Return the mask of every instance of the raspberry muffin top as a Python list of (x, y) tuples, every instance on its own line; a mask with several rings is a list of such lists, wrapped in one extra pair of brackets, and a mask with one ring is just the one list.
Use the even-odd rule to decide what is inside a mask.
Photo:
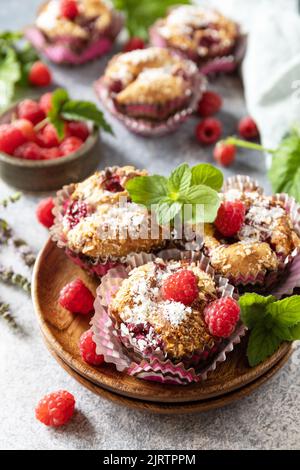
[(256, 187), (251, 190), (241, 191), (237, 189), (229, 189), (222, 195), (223, 201), (214, 224), (206, 224), (205, 229), (205, 249), (210, 258), (213, 268), (218, 272), (228, 277), (249, 276), (255, 277), (259, 272), (277, 271), (285, 260), (296, 248), (300, 248), (300, 239), (283, 201), (276, 197), (263, 195)]
[(127, 105), (140, 103), (145, 104), (164, 104), (177, 99), (186, 98), (190, 98), (192, 94), (191, 77), (195, 72), (194, 64), (173, 54), (166, 49), (156, 47), (152, 47), (147, 49), (133, 51), (126, 53), (116, 55), (109, 63), (105, 71), (104, 80), (109, 90), (113, 93), (116, 104), (121, 105)]
[(62, 7), (63, 0), (50, 0), (41, 6), (36, 19), (35, 24), (40, 30), (50, 38), (69, 36), (83, 40), (90, 40), (91, 26), (94, 31), (103, 32), (109, 27), (112, 21), (112, 9), (107, 2), (100, 0), (76, 0), (77, 10), (77, 15), (67, 17), (64, 13)]
[(133, 343), (144, 355), (151, 351), (160, 351), (173, 360), (179, 360), (184, 357), (190, 356), (196, 351), (213, 348), (218, 339), (213, 336), (209, 331), (204, 318), (204, 309), (208, 304), (217, 299), (217, 288), (212, 277), (201, 269), (198, 262), (176, 261), (165, 262), (158, 258), (155, 262), (150, 262), (131, 271), (128, 278), (123, 281), (121, 287), (115, 295), (110, 306), (110, 313), (116, 320), (124, 334), (131, 334)]
[(181, 50), (195, 53), (201, 59), (206, 59), (220, 56), (234, 47), (239, 33), (236, 23), (225, 17), (217, 11), (200, 6), (192, 5), (183, 5), (173, 8), (166, 17), (157, 21), (155, 27), (158, 33), (166, 42), (169, 47)]
[(138, 170), (130, 166), (120, 168), (116, 166), (96, 173), (83, 182), (76, 184), (70, 198), (66, 203), (61, 223), (62, 234), (67, 243), (68, 248), (72, 251), (92, 257), (106, 258), (110, 256), (117, 257), (124, 257), (133, 252), (149, 251), (153, 248), (158, 247), (162, 244), (162, 232), (157, 226), (157, 238), (151, 238), (151, 231), (150, 216), (146, 208), (131, 202), (128, 194), (124, 187), (127, 181), (133, 177), (147, 174), (145, 170)]

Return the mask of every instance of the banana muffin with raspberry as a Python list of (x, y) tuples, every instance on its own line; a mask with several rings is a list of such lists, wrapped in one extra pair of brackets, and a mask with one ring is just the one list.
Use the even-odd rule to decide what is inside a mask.
[(69, 257), (77, 264), (88, 270), (92, 274), (102, 276), (109, 269), (123, 262), (129, 254), (134, 253), (159, 251), (163, 246), (162, 229), (158, 226), (154, 227), (155, 220), (145, 207), (131, 202), (129, 195), (125, 188), (127, 182), (137, 176), (142, 176), (148, 173), (144, 170), (138, 170), (130, 166), (108, 168), (102, 171), (98, 171), (83, 182), (67, 186), (58, 192), (54, 207), (55, 220), (51, 230), (52, 238), (60, 247), (65, 249)]
[(150, 360), (157, 358), (161, 361), (170, 360), (175, 364), (182, 363), (188, 367), (193, 366), (198, 367), (203, 366), (209, 361), (213, 359), (236, 329), (239, 319), (239, 307), (236, 301), (229, 295), (222, 296), (220, 286), (211, 274), (203, 269), (201, 261), (175, 260), (167, 261), (157, 258), (155, 261), (139, 266), (130, 271), (127, 278), (123, 279), (118, 290), (113, 295), (110, 303), (108, 312), (114, 322), (120, 338), (123, 344), (131, 354)]
[(198, 71), (194, 63), (178, 56), (166, 49), (153, 47), (115, 55), (109, 63), (103, 75), (95, 84), (96, 93), (108, 110), (125, 124), (131, 131), (150, 136), (159, 135), (174, 130), (193, 113), (196, 108), (205, 86), (205, 80)]
[(171, 8), (166, 17), (156, 21), (150, 30), (151, 43), (155, 46), (166, 47), (171, 49), (196, 62), (202, 71), (206, 73), (217, 71), (230, 71), (234, 69), (236, 65), (233, 55), (240, 38), (240, 33), (239, 26), (232, 19), (227, 18), (217, 11), (210, 8), (198, 5), (182, 5)]
[(105, 54), (110, 50), (116, 38), (122, 27), (123, 21), (122, 16), (111, 7), (106, 1), (100, 0), (50, 0), (40, 6), (34, 26), (28, 27), (26, 31), (26, 36), (35, 48), (41, 52), (52, 62), (76, 65), (82, 64)]
[(281, 278), (283, 273), (300, 251), (300, 241), (299, 206), (285, 194), (280, 194), (269, 196), (263, 194), (262, 189), (252, 184), (248, 187), (231, 187), (229, 181), (222, 195), (222, 202), (218, 212), (217, 217), (213, 224), (206, 224), (204, 238), (204, 252), (210, 259), (211, 264), (217, 273), (229, 279), (231, 283), (247, 290), (269, 289)]

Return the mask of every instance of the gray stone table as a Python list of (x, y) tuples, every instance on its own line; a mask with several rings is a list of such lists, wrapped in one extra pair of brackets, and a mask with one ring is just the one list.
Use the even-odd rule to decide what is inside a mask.
[[(13, 333), (2, 320), (0, 326), (0, 448), (7, 449), (237, 449), (299, 448), (300, 405), (299, 400), (300, 381), (299, 370), (300, 355), (299, 348), (283, 369), (272, 379), (249, 397), (222, 409), (191, 416), (156, 416), (126, 409), (105, 401), (83, 388), (65, 373), (46, 350), (41, 338), (30, 299), (24, 294), (0, 284), (0, 298), (9, 302), (24, 333), (21, 337)], [(104, 136), (102, 166), (113, 164), (132, 164), (152, 171), (165, 173), (181, 162), (186, 161), (191, 164), (212, 160), (211, 149), (202, 149), (195, 140), (193, 135), (196, 119), (192, 119), (173, 135), (152, 140), (133, 136), (109, 116), (107, 117), (114, 127), (116, 138)], [(76, 395), (78, 411), (66, 429), (53, 430), (40, 425), (34, 418), (34, 406), (41, 396), (50, 391), (65, 388)], [(32, 244), (37, 252), (47, 239), (47, 231), (37, 224), (34, 212), (41, 195), (24, 194), (20, 202), (0, 212), (6, 217), (18, 233)], [(95, 100), (91, 84), (104, 70), (106, 59), (80, 68), (53, 67), (54, 76), (58, 84), (66, 86), (75, 98)], [(221, 92), (224, 98), (224, 106), (221, 116), (227, 135), (234, 132), (237, 118), (245, 113), (242, 86), (238, 77), (223, 77), (217, 79), (211, 86)], [(39, 0), (10, 0), (0, 11), (0, 29), (19, 28), (31, 22)], [(254, 176), (269, 190), (262, 154), (239, 152), (236, 164), (224, 174), (242, 173)], [(26, 273), (17, 256), (7, 249), (1, 249), (0, 261)], [(0, 199), (14, 190), (0, 182)]]

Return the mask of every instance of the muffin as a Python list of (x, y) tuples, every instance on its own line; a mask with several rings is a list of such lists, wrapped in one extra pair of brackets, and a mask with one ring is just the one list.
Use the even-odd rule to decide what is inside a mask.
[(222, 302), (233, 304), (236, 310), (228, 331), (224, 332), (224, 337), (211, 329), (211, 325), (207, 316), (208, 308), (219, 301), (220, 292), (219, 285), (210, 273), (203, 271), (200, 261), (191, 262), (187, 260), (174, 261), (164, 261), (160, 258), (137, 267), (130, 271), (127, 278), (123, 280), (118, 290), (113, 296), (108, 308), (108, 312), (114, 323), (122, 342), (133, 358), (136, 356), (152, 361), (155, 357), (161, 361), (170, 361), (174, 364), (182, 364), (186, 367), (194, 366), (198, 369), (203, 367), (213, 360), (226, 342), (235, 329), (239, 318), (239, 308), (235, 300), (230, 297), (223, 298)]
[(170, 48), (196, 63), (204, 73), (216, 71), (230, 71), (234, 69), (236, 65), (233, 55), (234, 55), (240, 36), (239, 28), (237, 24), (220, 13), (207, 7), (192, 5), (181, 5), (170, 10), (166, 17), (157, 21), (150, 30), (151, 45)]
[(52, 238), (60, 247), (65, 249), (68, 256), (77, 264), (96, 276), (102, 276), (109, 269), (123, 262), (129, 254), (133, 253), (158, 251), (164, 244), (160, 227), (156, 226), (156, 238), (152, 236), (153, 225), (154, 221), (145, 207), (131, 202), (125, 187), (127, 181), (137, 176), (142, 176), (148, 174), (143, 170), (138, 170), (130, 166), (124, 167), (113, 167), (97, 172), (83, 182), (64, 187), (58, 194), (55, 203), (55, 221), (51, 230)]
[(132, 131), (144, 135), (152, 136), (166, 133), (174, 130), (193, 113), (202, 94), (205, 84), (205, 80), (199, 73), (196, 66), (190, 61), (173, 54), (169, 50), (156, 47), (133, 51), (116, 55), (109, 63), (103, 75), (95, 84), (96, 93), (108, 110), (120, 120)]
[(121, 30), (123, 22), (122, 18), (106, 1), (100, 0), (75, 0), (71, 2), (73, 5), (71, 9), (66, 7), (66, 0), (50, 0), (42, 5), (39, 10), (35, 22), (34, 26), (27, 28), (26, 33), (27, 38), (37, 50), (41, 52), (52, 62), (76, 65), (82, 64), (105, 54), (110, 50), (116, 37)]
[[(211, 265), (217, 273), (229, 279), (232, 284), (239, 286), (241, 290), (269, 290), (277, 283), (300, 250), (299, 213), (299, 206), (285, 194), (268, 196), (264, 195), (261, 189), (253, 183), (249, 186), (232, 187), (230, 182), (225, 187), (220, 208), (214, 224), (206, 224), (204, 230), (204, 253), (209, 256)], [(232, 182), (238, 182), (240, 177), (235, 177)]]

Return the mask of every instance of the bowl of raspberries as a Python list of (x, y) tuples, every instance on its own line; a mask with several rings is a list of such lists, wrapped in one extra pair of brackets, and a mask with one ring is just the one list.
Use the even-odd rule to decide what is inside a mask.
[(9, 184), (21, 190), (34, 191), (45, 191), (58, 189), (64, 185), (85, 178), (95, 170), (101, 157), (100, 135), (97, 127), (94, 123), (83, 120), (64, 119), (57, 115), (61, 128), (60, 133), (50, 119), (54, 92), (47, 92), (38, 99), (27, 98), (11, 106), (0, 117), (0, 177)]

